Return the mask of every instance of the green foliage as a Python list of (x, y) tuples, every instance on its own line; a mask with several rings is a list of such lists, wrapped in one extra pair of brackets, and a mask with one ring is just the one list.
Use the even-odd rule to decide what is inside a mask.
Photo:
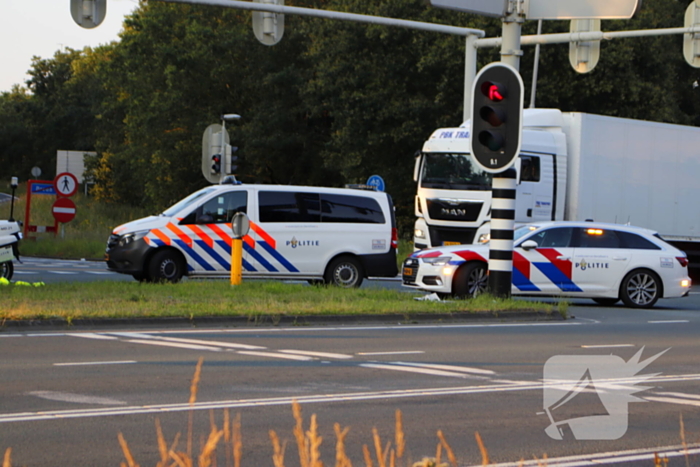
[[(238, 178), (245, 182), (338, 186), (365, 181), (370, 174), (381, 174), (396, 204), (401, 237), (411, 237), (415, 186), (412, 181), (413, 155), (435, 128), (461, 124), (464, 74), (464, 38), (405, 29), (286, 15), (283, 41), (271, 48), (259, 44), (252, 33), (250, 11), (145, 1), (125, 22), (120, 41), (92, 49), (57, 51), (52, 58), (34, 58), (27, 83), (0, 95), (0, 179), (18, 176), (25, 181), (32, 166), (40, 166), (46, 180), (53, 177), (56, 149), (93, 150), (99, 154), (89, 165), (97, 199), (156, 211), (206, 184), (200, 172), (202, 131), (210, 124), (219, 122), (221, 113), (241, 113), (243, 120), (227, 125), (234, 145), (239, 146)], [(589, 74), (576, 74), (568, 64), (568, 44), (542, 46), (537, 96), (537, 106), (641, 119), (700, 125), (700, 92), (690, 86), (699, 76), (682, 58), (680, 35), (603, 41), (599, 65)], [(356, 0), (295, 0), (287, 4), (484, 29), (488, 38), (501, 35), (500, 20), (428, 7), (424, 0), (389, 0), (375, 3)], [(645, 0), (640, 13), (632, 21), (603, 21), (605, 31), (680, 27), (689, 0)], [(520, 68), (529, 94), (533, 65), (533, 47), (525, 47)], [(568, 32), (568, 21), (545, 21), (544, 33)], [(479, 49), (479, 66), (499, 59), (499, 51)], [(525, 22), (523, 34), (535, 34), (536, 22)]]

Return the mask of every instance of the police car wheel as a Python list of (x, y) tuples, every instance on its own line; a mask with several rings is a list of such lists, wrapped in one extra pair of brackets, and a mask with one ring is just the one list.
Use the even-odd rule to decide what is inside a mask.
[(10, 280), (12, 278), (14, 269), (12, 261), (8, 261), (0, 264), (0, 277)]
[(488, 284), (488, 278), (486, 264), (474, 261), (462, 266), (454, 275), (452, 291), (454, 296), (461, 297), (472, 298), (486, 291)]
[(149, 264), (148, 278), (154, 282), (168, 282), (175, 283), (179, 281), (184, 274), (184, 265), (180, 256), (175, 252), (168, 250), (164, 250), (155, 253)]
[(661, 281), (656, 274), (649, 270), (640, 269), (632, 271), (626, 275), (622, 282), (620, 290), (620, 296), (625, 305), (632, 308), (652, 308), (662, 294), (662, 289)]
[(325, 274), (325, 280), (327, 284), (334, 285), (345, 288), (357, 288), (362, 284), (363, 278), (363, 272), (360, 264), (355, 258), (349, 257), (341, 257), (331, 262)]

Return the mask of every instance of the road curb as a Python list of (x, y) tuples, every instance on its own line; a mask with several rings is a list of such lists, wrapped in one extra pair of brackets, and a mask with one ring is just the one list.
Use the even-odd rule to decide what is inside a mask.
[(423, 313), (372, 315), (272, 315), (201, 317), (190, 318), (180, 317), (156, 318), (98, 318), (27, 320), (8, 320), (0, 321), (0, 330), (65, 329), (108, 328), (123, 326), (201, 327), (206, 326), (239, 327), (299, 326), (322, 325), (398, 324), (410, 325), (428, 323), (501, 322), (562, 321), (567, 320), (560, 313), (541, 311), (517, 311), (508, 311), (473, 313)]

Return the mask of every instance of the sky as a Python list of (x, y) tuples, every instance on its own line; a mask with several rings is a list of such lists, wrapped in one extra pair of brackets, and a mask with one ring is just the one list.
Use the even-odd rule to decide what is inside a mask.
[(0, 92), (10, 91), (15, 83), (23, 86), (28, 77), (27, 72), (31, 67), (31, 57), (51, 58), (57, 50), (67, 47), (81, 51), (86, 46), (94, 47), (101, 44), (105, 44), (118, 39), (118, 34), (121, 30), (124, 17), (132, 12), (138, 5), (138, 0), (107, 0), (107, 10), (105, 19), (101, 25), (93, 29), (83, 29), (73, 21), (70, 11), (70, 0), (0, 0)]

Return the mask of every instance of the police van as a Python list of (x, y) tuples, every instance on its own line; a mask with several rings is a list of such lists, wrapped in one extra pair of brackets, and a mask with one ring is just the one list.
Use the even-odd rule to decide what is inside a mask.
[(132, 275), (136, 280), (152, 282), (166, 281), (177, 282), (184, 276), (195, 278), (229, 277), (231, 267), (232, 219), (236, 212), (246, 213), (250, 221), (250, 231), (243, 239), (243, 278), (295, 279), (348, 287), (359, 287), (365, 277), (395, 277), (398, 272), (396, 263), (397, 231), (392, 198), (387, 193), (354, 189), (264, 185), (222, 184), (204, 188), (190, 195), (158, 215), (136, 220), (115, 228), (109, 238), (105, 258), (109, 270)]

